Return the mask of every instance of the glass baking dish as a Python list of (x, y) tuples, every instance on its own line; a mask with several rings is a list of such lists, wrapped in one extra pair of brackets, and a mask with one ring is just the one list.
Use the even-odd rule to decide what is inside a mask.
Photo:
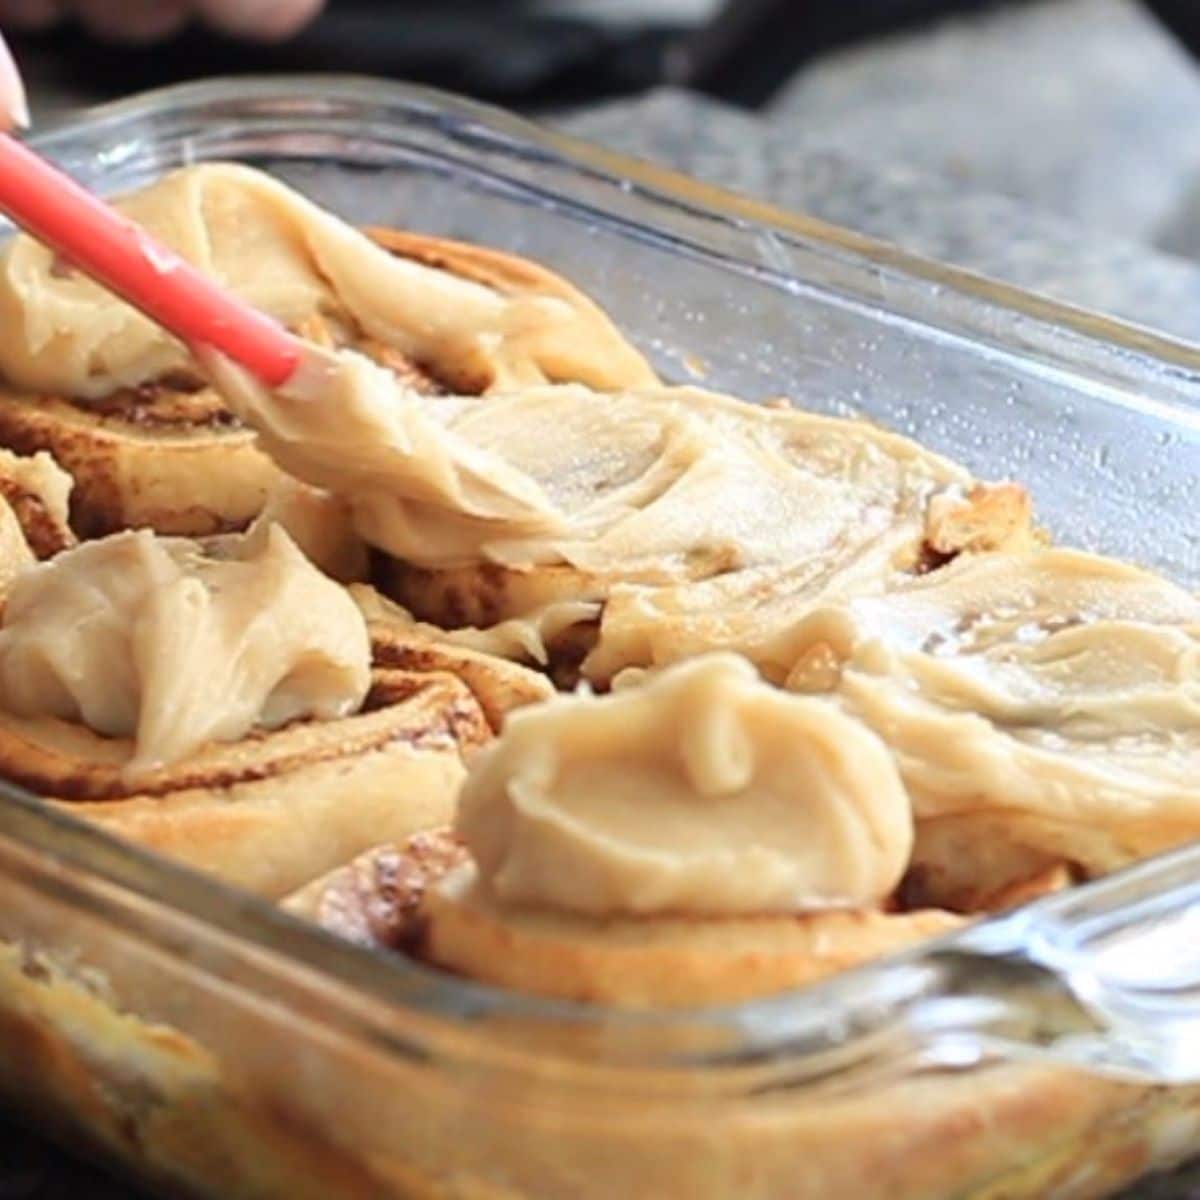
[[(758, 1200), (1097, 1197), (1200, 1151), (1200, 851), (1182, 850), (806, 991), (724, 1009), (635, 1015), (507, 995), (344, 944), (249, 897), (135, 849), (4, 787), (0, 802), (0, 1098), (172, 1192), (208, 1197), (675, 1198)], [(267, 168), (349, 219), (483, 241), (541, 260), (592, 293), (667, 375), (758, 399), (783, 394), (812, 409), (873, 418), (964, 461), (983, 477), (1014, 476), (1029, 485), (1058, 540), (1118, 554), (1200, 584), (1200, 548), (1192, 515), (1200, 437), (1200, 350), (931, 263), (806, 218), (785, 214), (446, 96), (378, 81), (322, 78), (219, 81), (168, 90), (93, 111), (41, 139), (39, 147), (100, 191), (119, 192), (183, 163), (232, 158)]]

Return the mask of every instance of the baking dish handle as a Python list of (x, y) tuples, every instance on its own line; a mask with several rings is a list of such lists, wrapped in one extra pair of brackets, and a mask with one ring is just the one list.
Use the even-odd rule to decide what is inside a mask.
[(932, 949), (921, 961), (933, 974), (924, 996), (909, 1007), (907, 1023), (925, 1060), (962, 1066), (981, 1058), (1032, 1059), (1074, 1066), (1140, 1083), (1181, 1084), (1200, 1082), (1200, 844), (1183, 848), (1087, 886), (1055, 895), (1001, 918), (976, 926)]

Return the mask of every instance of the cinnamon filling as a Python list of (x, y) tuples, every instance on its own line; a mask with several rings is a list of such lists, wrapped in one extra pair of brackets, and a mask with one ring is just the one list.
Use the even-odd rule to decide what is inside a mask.
[(24, 487), (14, 479), (0, 475), (0, 494), (10, 507), (33, 554), (40, 562), (76, 544), (74, 536), (50, 509), (42, 496)]

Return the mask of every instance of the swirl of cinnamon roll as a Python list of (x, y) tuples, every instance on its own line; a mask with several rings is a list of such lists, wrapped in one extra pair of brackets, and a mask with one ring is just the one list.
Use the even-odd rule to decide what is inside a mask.
[[(728, 649), (751, 658), (767, 677), (781, 683), (801, 649), (796, 637), (800, 616), (832, 594), (881, 591), (964, 553), (1021, 547), (1034, 540), (1028, 495), (1014, 484), (978, 484), (963, 468), (901, 438), (860, 422), (744, 402), (689, 387), (608, 395), (601, 403), (578, 387), (535, 388), (482, 403), (460, 402), (444, 416), (448, 433), (523, 473), (560, 517), (560, 528), (541, 534), (464, 520), (453, 523), (415, 507), (362, 532), (391, 556), (381, 562), (380, 585), (423, 618), (448, 626), (489, 625), (567, 602), (591, 602), (604, 611), (581, 645), (584, 677), (604, 685), (626, 667), (661, 665), (713, 650)], [(348, 476), (341, 493), (354, 500), (354, 482)]]
[(36, 562), (47, 559), (75, 544), (75, 536), (69, 525), (68, 506), (73, 481), (48, 454), (42, 452), (25, 458), (0, 448), (0, 598), (4, 595), (15, 578)]

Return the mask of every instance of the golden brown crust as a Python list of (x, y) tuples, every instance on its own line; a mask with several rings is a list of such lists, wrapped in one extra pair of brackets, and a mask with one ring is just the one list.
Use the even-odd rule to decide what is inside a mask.
[(962, 919), (936, 910), (900, 914), (863, 910), (829, 910), (804, 914), (720, 919), (654, 918), (590, 919), (547, 912), (501, 908), (478, 885), (472, 864), (453, 871), (426, 892), (422, 908), (426, 924), (417, 953), (428, 961), (472, 978), (528, 994), (631, 1008), (698, 1006), (739, 1001), (800, 987), (959, 926)]
[(1041, 897), (1063, 891), (1078, 882), (1078, 877), (1071, 864), (1058, 860), (1026, 878), (1013, 881), (991, 893), (985, 894), (978, 898), (969, 910), (973, 912), (988, 913), (1002, 912), (1031, 902)]
[(1061, 864), (1076, 881), (1113, 871), (1195, 838), (1194, 822), (1184, 817), (1166, 815), (1151, 806), (1120, 821), (1088, 822), (1066, 815), (1061, 819), (1034, 812), (983, 806), (976, 809), (919, 820), (910, 874), (921, 881), (921, 894), (926, 901), (963, 912), (988, 907), (987, 897), (1000, 894)]
[(930, 507), (926, 544), (928, 551), (948, 562), (961, 553), (1016, 552), (1030, 548), (1040, 538), (1034, 532), (1031, 497), (1025, 488), (1015, 482), (993, 484), (975, 483), (962, 498), (935, 498)]
[[(365, 231), (389, 252), (484, 286), (508, 297), (538, 295), (564, 301), (586, 328), (586, 336), (577, 339), (577, 351), (568, 340), (554, 346), (547, 360), (549, 382), (580, 382), (603, 392), (657, 385), (658, 378), (644, 358), (617, 329), (603, 309), (571, 283), (538, 263), (493, 249), (459, 241), (376, 227)], [(465, 376), (421, 362), (420, 366), (457, 394), (482, 394), (490, 389), (496, 378), (470, 372)]]
[(163, 1023), (130, 1014), (154, 1008), (166, 977), (160, 972), (141, 972), (137, 1005), (120, 1006), (50, 958), (0, 942), (0, 1097), (34, 1119), (67, 1123), (65, 1130), (92, 1149), (124, 1159), (140, 1177), (147, 1174), (172, 1195), (180, 1185), (218, 1197), (285, 1195), (296, 1200), (325, 1200), (334, 1195), (352, 1200), (378, 1200), (382, 1181), (342, 1148), (290, 1116), (286, 1095), (264, 1087), (237, 1088), (221, 1051), (211, 1052), (190, 1036)]

